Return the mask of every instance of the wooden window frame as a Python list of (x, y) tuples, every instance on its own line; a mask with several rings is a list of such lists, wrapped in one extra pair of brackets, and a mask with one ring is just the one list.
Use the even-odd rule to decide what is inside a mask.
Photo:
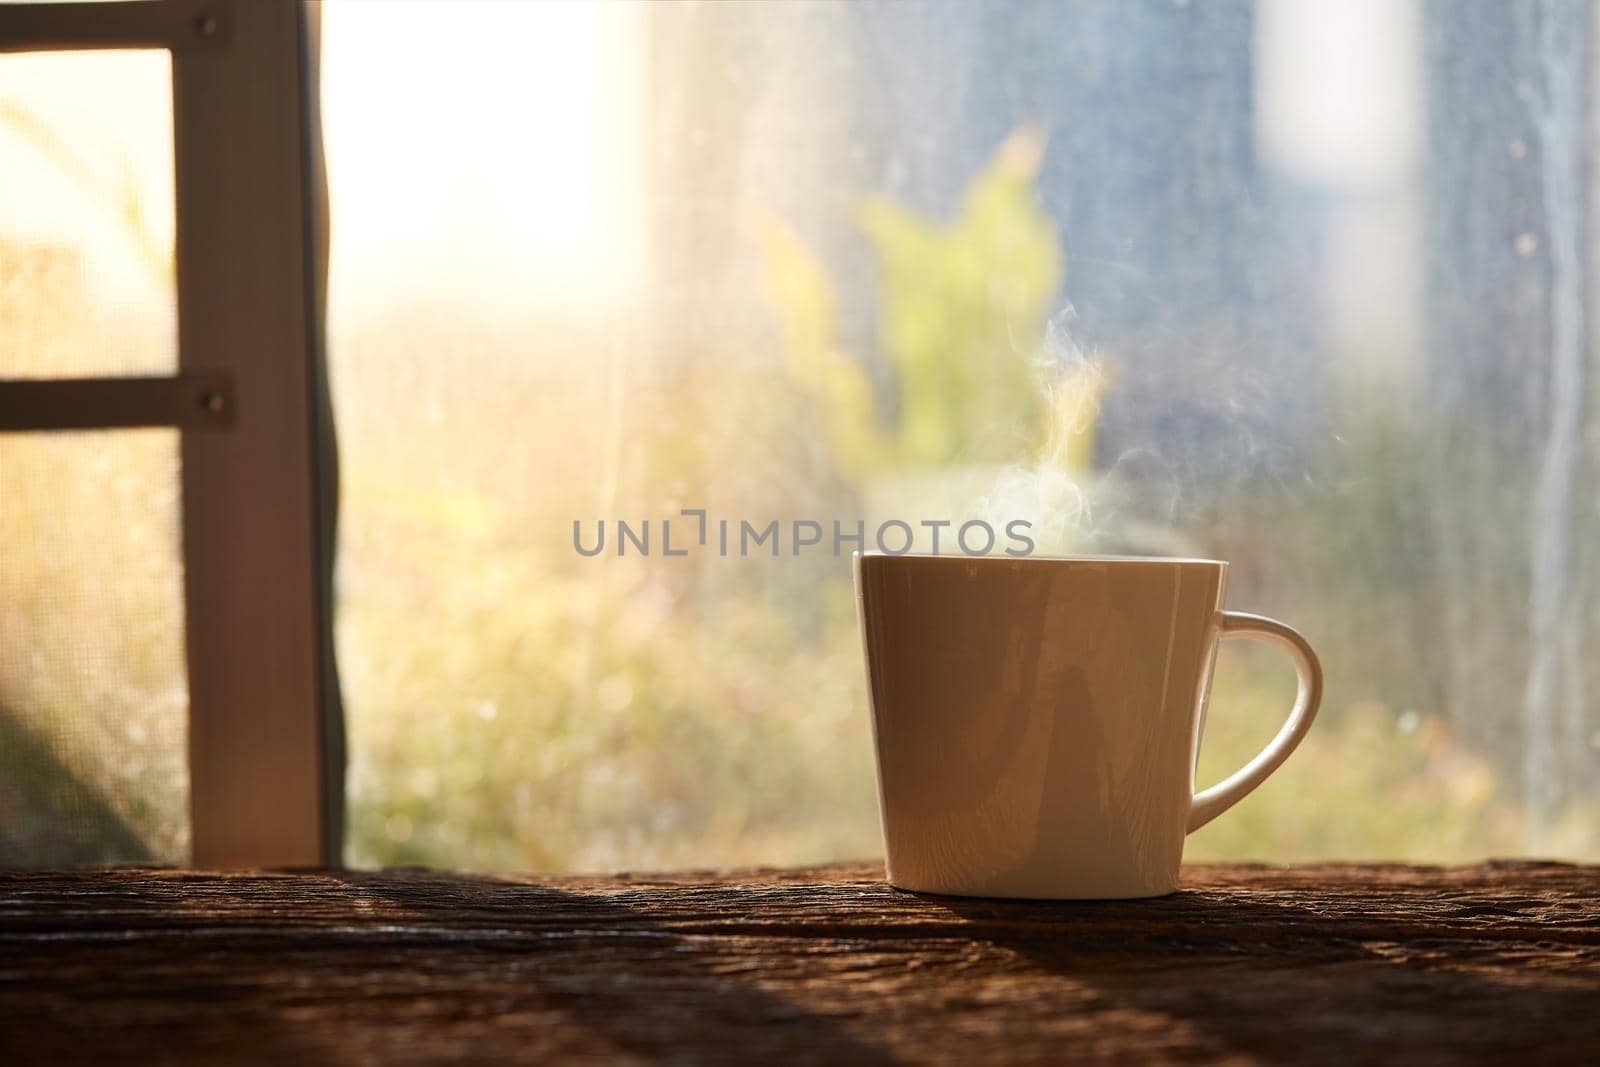
[(180, 428), (192, 857), (196, 866), (322, 866), (340, 863), (343, 815), (343, 731), (331, 633), (331, 582), (336, 480), (323, 336), (327, 219), (316, 89), (319, 11), (310, 3), (225, 0), (135, 0), (109, 3), (0, 5), (0, 52), (165, 47), (172, 57), (179, 373), (171, 378), (0, 382), (0, 432), (162, 425)]

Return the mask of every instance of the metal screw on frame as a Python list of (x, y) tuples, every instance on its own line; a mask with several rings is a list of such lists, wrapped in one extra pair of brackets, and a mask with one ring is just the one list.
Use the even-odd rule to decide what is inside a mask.
[(227, 409), (227, 397), (219, 390), (211, 389), (202, 390), (198, 398), (201, 409), (213, 415), (221, 415)]

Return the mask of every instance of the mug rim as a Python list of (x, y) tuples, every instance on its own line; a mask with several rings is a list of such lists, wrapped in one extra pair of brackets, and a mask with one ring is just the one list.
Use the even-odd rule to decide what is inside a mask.
[(1207, 565), (1227, 567), (1229, 561), (1207, 558), (1191, 557), (1142, 556), (1107, 554), (1010, 556), (1006, 555), (969, 555), (962, 553), (891, 553), (878, 550), (853, 552), (857, 560), (875, 559), (932, 561), (937, 560), (957, 561), (965, 564), (980, 563), (1024, 563), (1028, 562), (1073, 563), (1108, 563), (1154, 565)]

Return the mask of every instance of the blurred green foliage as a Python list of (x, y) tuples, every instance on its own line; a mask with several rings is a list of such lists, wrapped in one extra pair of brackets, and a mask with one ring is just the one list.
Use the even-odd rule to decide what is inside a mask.
[(872, 248), (879, 278), (878, 339), (896, 386), (892, 417), (883, 417), (864, 360), (840, 346), (836, 287), (820, 260), (789, 227), (769, 216), (761, 219), (755, 233), (765, 257), (765, 291), (783, 326), (789, 372), (810, 398), (840, 468), (857, 477), (889, 470), (940, 469), (955, 464), (1012, 463), (1039, 455), (1077, 475), (1090, 472), (1099, 386), (1098, 369), (1084, 360), (1063, 360), (1046, 343), (1046, 322), (1063, 280), (1065, 261), (1056, 228), (1040, 207), (1034, 188), (1046, 145), (1041, 132), (1025, 126), (1012, 133), (970, 185), (952, 222), (931, 219), (885, 196), (867, 196), (855, 210), (855, 223)]

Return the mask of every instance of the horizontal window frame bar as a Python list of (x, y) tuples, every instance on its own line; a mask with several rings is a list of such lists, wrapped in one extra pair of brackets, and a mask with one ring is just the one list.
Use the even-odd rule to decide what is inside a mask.
[(0, 433), (120, 429), (163, 427), (186, 429), (227, 430), (235, 423), (236, 401), (232, 375), (220, 372), (186, 372), (173, 376), (0, 380)]
[(229, 34), (229, 7), (214, 0), (106, 0), (83, 4), (31, 3), (0, 5), (0, 53), (85, 50), (213, 48), (225, 44)]

